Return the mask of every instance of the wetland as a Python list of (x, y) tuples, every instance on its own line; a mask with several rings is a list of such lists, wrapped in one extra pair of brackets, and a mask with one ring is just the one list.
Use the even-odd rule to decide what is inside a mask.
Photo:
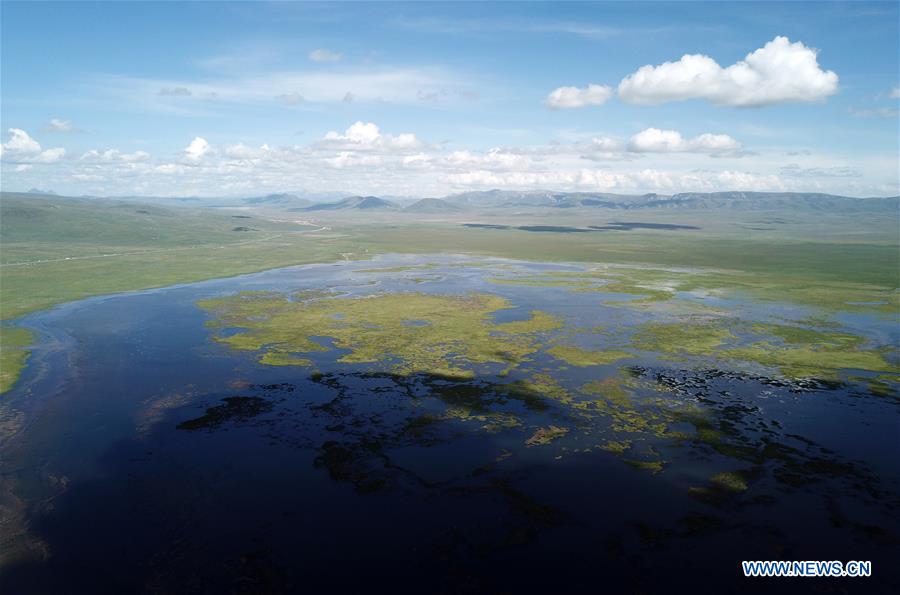
[[(900, 550), (900, 474), (897, 469), (898, 337), (890, 309), (897, 297), (877, 287), (809, 298), (798, 290), (761, 296), (720, 269), (531, 262), (489, 257), (387, 254), (368, 260), (298, 266), (237, 277), (81, 300), (20, 317), (11, 329), (35, 337), (27, 369), (3, 400), (4, 569), (0, 591), (118, 591), (274, 592), (363, 589), (374, 581), (405, 591), (569, 592), (601, 575), (609, 588), (661, 592), (692, 580), (684, 569), (709, 570), (708, 585), (738, 592), (737, 567), (742, 559), (871, 559), (876, 572), (871, 584), (887, 588), (897, 579), (888, 569)], [(99, 559), (110, 561), (104, 573), (95, 571)]]

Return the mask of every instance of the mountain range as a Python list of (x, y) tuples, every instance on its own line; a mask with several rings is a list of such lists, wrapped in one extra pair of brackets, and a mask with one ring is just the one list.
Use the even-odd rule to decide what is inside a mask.
[[(156, 204), (231, 207), (262, 207), (296, 212), (315, 211), (393, 211), (413, 213), (447, 214), (476, 210), (500, 210), (508, 208), (529, 209), (565, 209), (590, 208), (626, 210), (645, 209), (676, 209), (725, 210), (803, 210), (811, 212), (882, 212), (896, 215), (900, 210), (900, 196), (861, 198), (818, 193), (780, 192), (748, 192), (736, 191), (703, 193), (695, 192), (666, 195), (653, 193), (635, 195), (583, 192), (525, 191), (488, 190), (464, 192), (440, 198), (425, 198), (414, 200), (392, 197), (364, 196), (351, 196), (333, 200), (337, 193), (320, 193), (321, 198), (312, 198), (309, 193), (279, 193), (243, 198), (203, 198), (191, 197), (169, 198), (131, 196), (114, 198)], [(54, 195), (47, 191), (35, 191), (28, 194), (36, 198)]]
[(900, 197), (857, 198), (817, 193), (796, 193), (730, 192), (626, 195), (609, 193), (526, 192), (492, 190), (481, 192), (469, 192), (452, 195), (442, 198), (424, 198), (407, 205), (375, 196), (352, 196), (333, 203), (317, 203), (310, 206), (291, 208), (297, 211), (345, 211), (349, 210), (400, 211), (415, 213), (449, 213), (480, 209), (537, 208), (570, 209), (574, 208), (639, 209), (767, 210), (796, 209), (833, 212), (838, 211), (897, 212)]

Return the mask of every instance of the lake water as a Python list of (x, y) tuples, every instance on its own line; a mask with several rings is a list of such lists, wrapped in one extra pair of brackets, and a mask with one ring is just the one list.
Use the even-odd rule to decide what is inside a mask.
[[(2, 445), (4, 549), (21, 555), (0, 571), (0, 593), (251, 593), (381, 591), (402, 592), (669, 592), (687, 587), (716, 592), (759, 590), (761, 583), (740, 577), (740, 560), (872, 560), (871, 579), (765, 580), (767, 589), (896, 589), (900, 530), (898, 399), (871, 391), (863, 373), (841, 375), (840, 382), (792, 382), (753, 364), (730, 366), (708, 357), (672, 358), (627, 347), (632, 330), (649, 321), (678, 320), (676, 311), (627, 307), (634, 296), (490, 281), (583, 270), (578, 266), (463, 257), (387, 255), (374, 260), (294, 267), (228, 279), (85, 300), (21, 318), (17, 323), (37, 331), (40, 342), (20, 383), (4, 397), (4, 417), (20, 424)], [(271, 366), (260, 363), (258, 351), (234, 349), (220, 340), (243, 330), (210, 326), (217, 316), (197, 301), (251, 291), (286, 292), (325, 289), (334, 300), (407, 292), (454, 296), (487, 294), (503, 296), (511, 305), (492, 314), (491, 324), (527, 320), (534, 309), (556, 316), (564, 325), (540, 337), (541, 346), (560, 342), (586, 349), (624, 348), (633, 356), (607, 365), (569, 366), (541, 349), (510, 371), (489, 363), (472, 366), (473, 378), (461, 380), (427, 374), (397, 375), (386, 362), (341, 363), (346, 348), (311, 353), (312, 366)], [(710, 298), (708, 304), (752, 323), (803, 319), (811, 313), (799, 306)], [(881, 319), (847, 315), (840, 323), (885, 347), (896, 341), (896, 329)], [(554, 397), (535, 404), (508, 387), (542, 378), (576, 396), (570, 401)], [(617, 382), (604, 405), (591, 406), (580, 387), (613, 379)], [(315, 328), (303, 331), (328, 348), (333, 340)], [(685, 307), (705, 298), (678, 294)], [(410, 333), (429, 322), (410, 320)]]

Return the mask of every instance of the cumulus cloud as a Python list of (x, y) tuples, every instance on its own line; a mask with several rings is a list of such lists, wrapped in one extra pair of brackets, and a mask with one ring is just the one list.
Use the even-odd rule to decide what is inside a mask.
[(640, 153), (664, 153), (683, 152), (706, 153), (722, 153), (740, 150), (742, 145), (733, 138), (727, 135), (706, 133), (690, 139), (683, 137), (678, 131), (648, 128), (632, 136), (628, 145), (629, 151)]
[(890, 98), (895, 99), (896, 99), (900, 98), (900, 86), (895, 86), (890, 92)]
[(59, 148), (52, 148), (41, 152), (35, 156), (30, 158), (29, 161), (33, 163), (41, 163), (45, 164), (54, 163), (58, 161), (66, 155), (66, 149), (57, 147)]
[(7, 130), (10, 136), (8, 141), (2, 145), (4, 152), (16, 153), (25, 155), (37, 153), (41, 151), (41, 147), (39, 143), (31, 137), (23, 129), (11, 128)]
[(187, 147), (183, 151), (186, 159), (193, 162), (199, 161), (205, 156), (211, 153), (212, 149), (208, 142), (201, 137), (195, 137)]
[(601, 106), (611, 97), (613, 91), (609, 86), (601, 85), (591, 84), (584, 88), (580, 88), (571, 86), (560, 87), (551, 92), (546, 99), (545, 104), (552, 109), (568, 109), (579, 108), (591, 105)]
[(421, 148), (423, 144), (413, 133), (405, 133), (396, 136), (382, 133), (376, 124), (357, 121), (342, 134), (335, 131), (328, 132), (319, 143), (321, 146), (351, 150), (409, 150)]
[(335, 62), (340, 61), (343, 57), (343, 53), (331, 51), (326, 49), (317, 49), (310, 52), (309, 57), (310, 60), (316, 62)]
[(809, 102), (822, 100), (838, 91), (838, 75), (832, 71), (824, 71), (818, 64), (816, 50), (808, 47), (801, 42), (792, 42), (786, 37), (778, 36), (760, 48), (748, 54), (744, 59), (724, 68), (707, 55), (689, 54), (674, 62), (666, 62), (658, 66), (646, 65), (624, 78), (617, 88), (619, 98), (629, 103), (650, 105), (697, 98), (707, 100), (714, 104), (739, 107), (752, 107), (789, 102)]
[(24, 130), (16, 128), (9, 128), (9, 141), (0, 145), (0, 156), (5, 160), (10, 160), (17, 162), (40, 163), (44, 164), (53, 163), (64, 157), (66, 152), (64, 148), (53, 148), (42, 151), (41, 145)]

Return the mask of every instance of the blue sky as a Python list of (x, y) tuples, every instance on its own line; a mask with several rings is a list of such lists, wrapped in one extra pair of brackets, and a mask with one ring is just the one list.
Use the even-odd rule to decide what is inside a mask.
[(2, 182), (5, 190), (41, 188), (69, 194), (242, 195), (299, 190), (430, 196), (481, 188), (550, 189), (631, 193), (730, 190), (822, 191), (862, 196), (898, 194), (898, 100), (900, 37), (897, 3), (686, 3), (338, 3), (47, 3), (3, 2), (2, 9)]

